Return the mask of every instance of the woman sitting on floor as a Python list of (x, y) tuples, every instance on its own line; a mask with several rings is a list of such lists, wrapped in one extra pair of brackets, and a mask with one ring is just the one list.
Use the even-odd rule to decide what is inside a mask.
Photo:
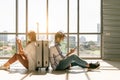
[(29, 42), (28, 40), (26, 47), (23, 49), (21, 42), (21, 40), (20, 39), (16, 39), (17, 44), (18, 48), (18, 52), (13, 55), (5, 64), (0, 67), (0, 69), (9, 69), (11, 64), (18, 60), (19, 60), (19, 61), (26, 69), (31, 70), (35, 70), (36, 66), (35, 68), (36, 61), (35, 48), (36, 37), (36, 33), (34, 31), (30, 31), (29, 33), (28, 31), (27, 37), (28, 35), (29, 40), (28, 38)]

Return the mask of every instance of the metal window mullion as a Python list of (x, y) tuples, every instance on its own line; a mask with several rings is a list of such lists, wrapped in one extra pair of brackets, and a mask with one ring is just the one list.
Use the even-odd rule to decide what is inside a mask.
[(48, 0), (46, 0), (46, 34), (48, 40)]
[(67, 51), (68, 53), (69, 51), (69, 0), (67, 0), (67, 48), (68, 46)]
[(103, 60), (104, 55), (103, 52), (104, 54), (103, 50), (104, 50), (103, 42), (104, 44), (103, 39), (104, 41), (103, 34), (103, 0), (101, 0), (101, 55), (100, 55)]
[(27, 39), (28, 27), (28, 0), (26, 0), (26, 41), (27, 43)]
[[(18, 37), (18, 0), (16, 0), (16, 37)], [(17, 42), (16, 44), (16, 53), (17, 51)]]
[(16, 0), (16, 36), (18, 36), (18, 0)]
[[(99, 34), (100, 35), (102, 33), (78, 33), (81, 34)], [(0, 33), (1, 34), (17, 34), (15, 33), (7, 33), (1, 32), (3, 33)], [(76, 33), (68, 33), (71, 34), (78, 34)], [(41, 34), (47, 34), (45, 33), (38, 33)], [(47, 33), (50, 34), (56, 34), (54, 33)], [(24, 33), (18, 33), (21, 34), (26, 34)], [(66, 32), (65, 34), (67, 34)]]
[(79, 57), (79, 0), (77, 0), (77, 41), (78, 41), (77, 46), (78, 48), (77, 49), (77, 53)]

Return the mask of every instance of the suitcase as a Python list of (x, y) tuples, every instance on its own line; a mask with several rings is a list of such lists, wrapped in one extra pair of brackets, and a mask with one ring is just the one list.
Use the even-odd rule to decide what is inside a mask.
[(36, 41), (36, 64), (37, 62), (36, 66), (36, 70), (39, 70), (39, 68), (45, 68), (45, 70), (48, 70), (49, 66), (49, 47), (47, 39), (46, 41), (44, 40), (40, 40), (42, 41)]

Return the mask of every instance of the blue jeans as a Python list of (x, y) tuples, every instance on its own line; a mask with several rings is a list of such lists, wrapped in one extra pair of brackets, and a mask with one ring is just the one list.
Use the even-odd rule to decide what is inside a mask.
[(72, 55), (70, 56), (65, 59), (61, 60), (59, 64), (56, 68), (56, 70), (64, 70), (71, 65), (72, 66), (79, 66), (83, 68), (87, 68), (87, 66), (86, 66), (88, 63), (80, 58), (76, 55)]

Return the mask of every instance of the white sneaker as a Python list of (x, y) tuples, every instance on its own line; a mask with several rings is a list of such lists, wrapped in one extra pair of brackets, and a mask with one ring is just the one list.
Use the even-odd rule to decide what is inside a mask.
[(6, 67), (2, 65), (1, 67), (0, 65), (0, 70), (8, 70), (9, 68), (10, 67)]

